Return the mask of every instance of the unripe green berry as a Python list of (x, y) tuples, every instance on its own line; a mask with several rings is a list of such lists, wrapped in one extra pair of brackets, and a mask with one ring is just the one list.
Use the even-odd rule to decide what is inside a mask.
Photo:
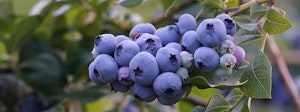
[(192, 66), (193, 62), (193, 57), (191, 53), (190, 55), (190, 53), (186, 51), (182, 51), (181, 53), (180, 51), (181, 62), (182, 66), (186, 68), (190, 68)]

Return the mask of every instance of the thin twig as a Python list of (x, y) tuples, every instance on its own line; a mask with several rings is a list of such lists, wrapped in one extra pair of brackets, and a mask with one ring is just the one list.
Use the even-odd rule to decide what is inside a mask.
[(280, 76), (287, 90), (290, 95), (293, 102), (296, 108), (296, 111), (299, 112), (300, 112), (300, 94), (298, 93), (298, 89), (296, 85), (295, 84), (294, 80), (292, 78), (287, 66), (283, 57), (280, 52), (278, 47), (273, 37), (272, 36), (268, 36), (267, 39), (267, 45), (271, 55), (273, 58), (275, 63), (273, 64), (276, 65), (280, 73)]
[(195, 106), (199, 105), (200, 106), (206, 107), (208, 103), (208, 101), (206, 101), (203, 99), (202, 99), (199, 97), (192, 94), (191, 94), (184, 99), (182, 100), (188, 102), (194, 105)]
[(224, 10), (229, 13), (228, 14), (228, 15), (233, 16), (247, 9), (248, 9), (253, 5), (257, 3), (260, 4), (266, 3), (269, 1), (267, 0), (250, 0), (250, 1), (237, 7), (232, 8), (228, 8)]
[(152, 20), (151, 23), (155, 25), (156, 24), (157, 24), (166, 19), (166, 16), (172, 15), (183, 9), (188, 7), (194, 4), (194, 3), (198, 3), (197, 2), (196, 0), (190, 0), (183, 2), (178, 5), (177, 5), (173, 7), (168, 10), (167, 14), (163, 14), (160, 16)]

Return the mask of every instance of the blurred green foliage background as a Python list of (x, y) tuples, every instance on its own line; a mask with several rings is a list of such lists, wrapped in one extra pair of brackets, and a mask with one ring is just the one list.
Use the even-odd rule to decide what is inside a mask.
[[(90, 52), (93, 47), (93, 40), (98, 34), (109, 33), (116, 35), (128, 35), (130, 30), (135, 24), (145, 22), (152, 22), (158, 28), (170, 24), (174, 24), (181, 13), (189, 13), (196, 16), (201, 8), (200, 2), (197, 2), (171, 15), (164, 15), (169, 7), (176, 6), (185, 0), (178, 0), (174, 3), (173, 0), (145, 0), (140, 5), (132, 7), (120, 4), (118, 0), (0, 0), (0, 105), (0, 111), (26, 111), (26, 108), (37, 108), (37, 111), (58, 112), (76, 112), (85, 111), (90, 112), (101, 111), (119, 111), (133, 107), (132, 112), (141, 111), (147, 109), (150, 111), (172, 111), (172, 107), (168, 106), (163, 106), (156, 102), (148, 104), (144, 104), (134, 99), (132, 96), (120, 93), (113, 93), (108, 86), (104, 86), (98, 87), (89, 81), (87, 68), (92, 59)], [(300, 34), (298, 30), (300, 29), (300, 9), (298, 0), (283, 1), (279, 1), (275, 4), (286, 11), (286, 16), (293, 22), (294, 27), (285, 33), (280, 35), (275, 35), (282, 52), (286, 58), (287, 62), (298, 82), (300, 82), (299, 74), (300, 60), (296, 57), (300, 55)], [(221, 91), (214, 89), (204, 89), (206, 90), (193, 89), (192, 93), (197, 96), (207, 100), (215, 93), (220, 93)], [(192, 104), (181, 100), (179, 104), (180, 111), (189, 111), (193, 108)], [(277, 107), (268, 103), (266, 107), (254, 104), (254, 109), (261, 110), (272, 110)], [(265, 101), (253, 101), (259, 104)], [(209, 12), (206, 16), (210, 17)], [(201, 19), (202, 18), (198, 18), (198, 23)], [(252, 50), (248, 49), (249, 53)], [(163, 17), (163, 19), (156, 20)]]

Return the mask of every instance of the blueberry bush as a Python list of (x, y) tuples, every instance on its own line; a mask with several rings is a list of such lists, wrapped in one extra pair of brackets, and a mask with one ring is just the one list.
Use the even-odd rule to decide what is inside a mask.
[(246, 112), (251, 111), (252, 100), (259, 99), (272, 99), (272, 66), (265, 49), (267, 38), (283, 33), (292, 27), (291, 23), (285, 16), (285, 11), (275, 6), (276, 2), (272, 0), (143, 0), (33, 0), (27, 2), (20, 0), (0, 0), (0, 74), (0, 111), (15, 112), (36, 112), (45, 111), (49, 112), (106, 111), (132, 112), (147, 111), (182, 111), (205, 112), (219, 112), (223, 111)]

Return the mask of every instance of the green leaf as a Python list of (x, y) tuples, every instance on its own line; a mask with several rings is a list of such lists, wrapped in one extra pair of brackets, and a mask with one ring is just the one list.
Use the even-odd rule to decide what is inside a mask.
[[(166, 11), (165, 12), (165, 16), (167, 16), (169, 10), (175, 5), (182, 2), (183, 1), (185, 0), (174, 0), (168, 7)], [(167, 0), (162, 0), (165, 1), (169, 1)]]
[(258, 23), (254, 23), (249, 20), (249, 19), (242, 17), (233, 17), (233, 18), (236, 22), (237, 25), (243, 29), (245, 29), (251, 31), (252, 31), (257, 27)]
[(272, 68), (270, 63), (268, 59), (263, 52), (260, 51), (256, 53), (254, 58), (251, 63), (248, 67), (244, 74), (242, 78), (242, 80), (247, 80), (249, 81), (245, 84), (241, 86), (241, 89), (244, 94), (249, 97), (256, 98), (271, 98), (271, 72)]
[(233, 105), (238, 101), (240, 101), (238, 100), (244, 96), (244, 93), (243, 92), (236, 88), (235, 88), (226, 96), (226, 100), (232, 105)]
[(178, 0), (159, 0), (163, 6), (164, 10), (165, 10), (169, 9), (173, 4), (174, 6), (174, 2)]
[(227, 101), (226, 100), (223, 96), (219, 95), (215, 95), (210, 98), (212, 99), (210, 99), (205, 111), (206, 112), (222, 112), (226, 111), (232, 107), (230, 103)]
[(255, 30), (251, 31), (243, 29), (239, 29), (235, 34), (234, 37), (236, 41), (237, 44), (239, 45), (255, 40), (261, 38), (262, 35), (261, 32), (259, 32), (258, 28), (255, 28)]
[(122, 0), (119, 4), (125, 7), (133, 7), (138, 5), (142, 3), (144, 1), (142, 0)]
[(259, 18), (259, 19), (265, 16), (266, 12), (268, 11), (267, 7), (265, 7), (259, 4), (255, 4), (251, 6), (250, 9), (250, 18)]
[(202, 76), (196, 76), (198, 77), (194, 77), (187, 82), (187, 84), (191, 84), (196, 86), (197, 88), (202, 89), (211, 88), (226, 89), (233, 87), (238, 87), (246, 83), (248, 81), (245, 81), (241, 83), (231, 84), (227, 84), (217, 85), (211, 84)]
[(100, 90), (102, 89), (97, 86), (93, 86), (93, 87), (86, 88), (82, 90), (74, 92), (72, 92), (65, 95), (72, 100), (76, 100), (82, 102), (91, 102), (96, 100), (100, 97), (105, 95), (106, 94), (102, 91)]
[(266, 19), (263, 27), (264, 31), (271, 35), (275, 34), (279, 34), (283, 32), (284, 32), (292, 27), (292, 25), (289, 20), (282, 15), (274, 9), (270, 9), (267, 11), (266, 18)]
[(35, 29), (42, 23), (42, 17), (38, 16), (29, 16), (31, 17), (27, 17), (19, 21), (14, 27), (12, 32), (11, 33), (9, 40), (7, 44), (7, 51), (10, 53), (18, 49), (23, 45), (22, 43), (30, 38)]
[(225, 0), (224, 3), (225, 3), (227, 7), (231, 8), (236, 7), (239, 5), (240, 1), (241, 0)]
[(59, 60), (54, 56), (50, 53), (42, 53), (34, 56), (27, 60), (22, 63), (21, 64), (21, 72), (20, 77), (24, 79), (27, 84), (28, 84), (37, 90), (45, 94), (49, 95), (53, 95), (62, 93), (65, 86), (67, 82), (66, 83), (66, 78), (63, 73), (64, 68)]
[(182, 97), (185, 98), (192, 92), (192, 86), (187, 85), (185, 86), (186, 90), (185, 95)]
[[(251, 99), (245, 96), (244, 96), (241, 102), (242, 108), (239, 110), (242, 112), (251, 112), (250, 110), (250, 106), (249, 108), (251, 101)], [(250, 100), (250, 101), (249, 102), (249, 100)], [(237, 107), (238, 107), (238, 106), (237, 105)]]
[(201, 106), (196, 106), (190, 111), (193, 112), (205, 112), (205, 108)]
[(239, 91), (241, 90), (236, 88), (234, 89), (226, 96), (226, 100), (229, 102), (230, 102), (231, 105), (233, 105), (233, 108), (232, 106), (231, 111), (238, 112), (248, 112), (250, 111), (248, 106), (248, 102), (249, 98), (243, 95), (245, 94), (241, 91)]
[(217, 9), (224, 9), (224, 5), (223, 0), (205, 0), (203, 5), (207, 6), (211, 6)]

